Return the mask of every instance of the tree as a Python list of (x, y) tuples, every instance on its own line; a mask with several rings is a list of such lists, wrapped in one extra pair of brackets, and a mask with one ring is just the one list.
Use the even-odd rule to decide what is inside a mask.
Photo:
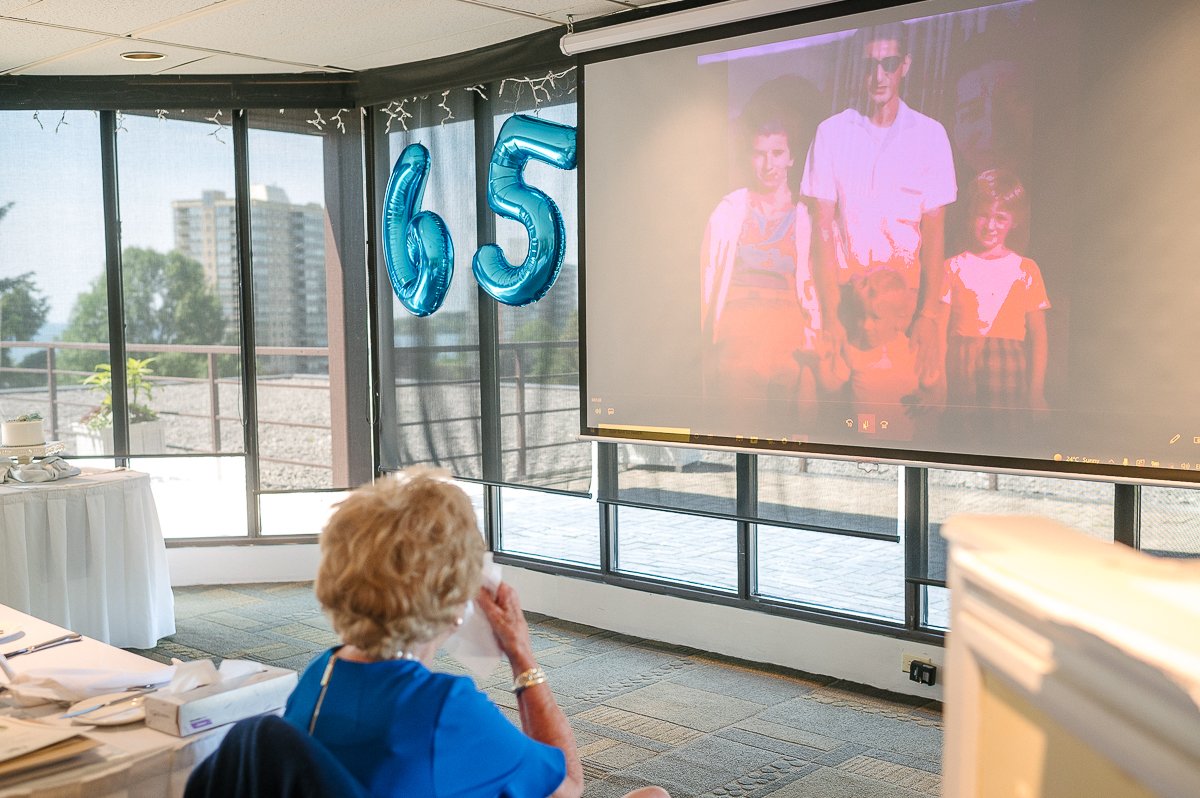
[[(49, 311), (49, 301), (37, 286), (34, 272), (30, 271), (14, 277), (0, 278), (0, 341), (32, 340), (44, 324)], [(0, 373), (0, 385), (9, 386), (30, 383), (29, 375)], [(9, 350), (0, 348), (0, 368), (12, 365), (12, 356)], [(14, 203), (10, 202), (0, 206), (0, 221), (4, 218)]]
[[(129, 352), (138, 352), (138, 344), (215, 344), (223, 341), (226, 327), (218, 297), (205, 280), (201, 264), (176, 251), (164, 254), (150, 249), (126, 248), (122, 259), (126, 347)], [(84, 342), (107, 342), (109, 317), (106, 278), (101, 274), (88, 291), (78, 296), (62, 340)], [(155, 370), (159, 375), (196, 377), (205, 375), (205, 357), (199, 354), (163, 353), (155, 355)], [(110, 361), (108, 351), (65, 351), (62, 358), (64, 369), (93, 372), (98, 364)]]
[[(0, 278), (0, 338), (9, 341), (32, 340), (44, 324), (49, 311), (49, 301), (39, 290), (33, 272), (27, 272), (16, 277)], [(1, 385), (10, 386), (29, 383), (29, 379), (18, 379), (29, 375), (3, 373)], [(8, 349), (0, 349), (0, 367), (11, 366), (12, 355)]]

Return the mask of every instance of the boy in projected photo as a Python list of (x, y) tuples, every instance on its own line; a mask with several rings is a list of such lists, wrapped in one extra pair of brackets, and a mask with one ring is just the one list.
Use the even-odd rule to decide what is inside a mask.
[(852, 410), (856, 416), (874, 415), (876, 435), (883, 439), (912, 440), (914, 430), (914, 415), (923, 396), (917, 378), (916, 353), (906, 333), (915, 309), (915, 296), (898, 272), (882, 269), (866, 275), (845, 298), (839, 309), (846, 336), (840, 343), (825, 335), (817, 348), (820, 354), (819, 382), (823, 390), (833, 393), (848, 383)]
[(701, 250), (701, 324), (705, 342), (704, 387), (706, 395), (755, 414), (761, 409), (745, 405), (745, 399), (779, 402), (795, 410), (802, 400), (815, 398), (815, 340), (821, 322), (808, 259), (812, 226), (808, 206), (796, 200), (795, 155), (806, 150), (824, 103), (817, 89), (804, 79), (786, 75), (763, 84), (745, 105), (738, 123), (748, 169), (747, 186), (726, 194), (709, 217)]
[(870, 29), (855, 39), (854, 52), (861, 68), (862, 106), (849, 108), (821, 122), (807, 156), (801, 192), (815, 201), (816, 219), (813, 269), (822, 318), (827, 320), (825, 331), (836, 350), (846, 335), (838, 313), (839, 304), (855, 290), (854, 284), (879, 269), (888, 269), (900, 275), (913, 295), (914, 316), (906, 327), (916, 349), (917, 370), (923, 383), (941, 381), (943, 341), (938, 322), (944, 254), (944, 209), (956, 199), (957, 189), (949, 139), (942, 124), (908, 106), (901, 98), (901, 88), (913, 62), (907, 49), (903, 24)]
[(968, 187), (971, 247), (946, 261), (944, 301), (950, 310), (946, 364), (948, 404), (957, 411), (973, 407), (1046, 409), (1044, 388), (1048, 348), (1045, 314), (1050, 305), (1038, 264), (1008, 248), (1010, 234), (1028, 221), (1029, 211), (1025, 188), (1012, 173), (994, 168), (981, 173)]

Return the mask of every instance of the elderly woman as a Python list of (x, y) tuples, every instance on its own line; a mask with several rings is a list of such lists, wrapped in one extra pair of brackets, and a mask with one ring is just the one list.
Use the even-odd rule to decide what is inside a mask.
[[(494, 594), (480, 587), (484, 546), (470, 501), (461, 490), (428, 471), (412, 471), (356, 491), (340, 504), (323, 532), (316, 593), (344, 644), (321, 654), (309, 665), (289, 701), (284, 718), (322, 742), (372, 795), (540, 798), (582, 795), (583, 777), (572, 731), (533, 655), (529, 632), (514, 590), (503, 583)], [(441, 644), (455, 631), (471, 598), (485, 614), (512, 669), (523, 732), (510, 723), (469, 678), (431, 672), (428, 666)], [(648, 788), (629, 794), (638, 798), (667, 798), (660, 788)]]

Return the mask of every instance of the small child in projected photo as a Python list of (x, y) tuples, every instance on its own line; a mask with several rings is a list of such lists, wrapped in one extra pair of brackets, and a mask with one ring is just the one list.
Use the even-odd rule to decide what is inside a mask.
[(968, 187), (970, 248), (946, 261), (943, 302), (949, 305), (946, 370), (948, 406), (962, 408), (977, 407), (1046, 409), (1045, 384), (1048, 351), (1045, 312), (1050, 305), (1038, 264), (1007, 247), (1009, 234), (1029, 221), (1028, 202), (1024, 188), (1016, 177), (1006, 170), (992, 169), (980, 173)]
[(875, 416), (874, 434), (881, 439), (912, 440), (914, 428), (913, 409), (920, 401), (915, 350), (906, 334), (916, 309), (916, 296), (901, 274), (893, 270), (881, 269), (868, 274), (854, 285), (854, 291), (840, 304), (839, 311), (846, 333), (846, 339), (839, 352), (826, 338), (819, 343), (820, 362), (817, 379), (827, 393), (839, 390), (848, 383), (854, 415), (870, 414)]

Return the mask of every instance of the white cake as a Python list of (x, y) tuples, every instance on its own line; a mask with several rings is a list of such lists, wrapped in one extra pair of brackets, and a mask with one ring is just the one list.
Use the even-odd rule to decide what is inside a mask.
[(32, 446), (45, 444), (45, 437), (42, 419), (30, 421), (7, 421), (0, 423), (0, 445), (7, 446)]

